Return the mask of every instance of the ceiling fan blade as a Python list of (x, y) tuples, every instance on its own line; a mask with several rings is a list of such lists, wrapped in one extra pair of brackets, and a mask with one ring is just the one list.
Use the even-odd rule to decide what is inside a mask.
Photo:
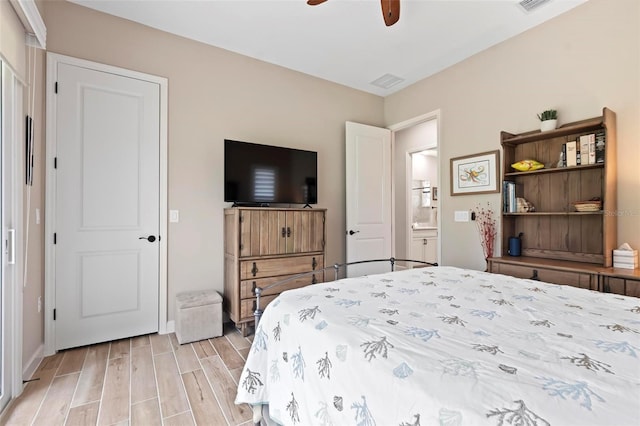
[(318, 5), (328, 0), (307, 0), (307, 4), (313, 6)]
[(400, 0), (381, 0), (381, 6), (384, 19), (386, 26), (390, 26), (394, 24), (399, 20), (400, 14)]

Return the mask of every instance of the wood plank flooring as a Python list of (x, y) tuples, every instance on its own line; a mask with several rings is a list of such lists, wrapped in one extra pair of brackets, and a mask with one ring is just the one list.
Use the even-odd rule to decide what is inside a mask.
[(251, 338), (246, 338), (229, 323), (224, 326), (224, 336), (179, 346), (175, 334), (162, 335), (154, 334), (66, 350), (44, 359), (32, 377), (36, 380), (27, 384), (22, 394), (10, 404), (0, 417), (0, 425), (63, 425), (67, 426), (108, 425), (181, 425), (226, 425), (230, 426), (251, 425), (251, 411), (248, 405), (237, 406), (233, 403), (239, 378), (251, 344)]

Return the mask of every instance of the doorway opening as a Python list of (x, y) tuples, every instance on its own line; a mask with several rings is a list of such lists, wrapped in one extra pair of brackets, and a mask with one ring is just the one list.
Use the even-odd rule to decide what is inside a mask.
[(440, 186), (439, 147), (438, 125), (439, 121), (439, 110), (390, 127), (393, 132), (394, 149), (394, 207), (395, 249), (396, 257), (420, 260), (439, 264), (441, 242), (439, 229), (440, 223), (438, 212), (440, 208), (439, 190)]

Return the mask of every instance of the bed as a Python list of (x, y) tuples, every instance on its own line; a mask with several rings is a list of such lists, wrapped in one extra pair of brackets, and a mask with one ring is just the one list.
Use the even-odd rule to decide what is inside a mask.
[(411, 269), (341, 280), (284, 292), (267, 307), (257, 327), (252, 346), (238, 385), (236, 404), (248, 403), (256, 408), (267, 406), (272, 420), (283, 425), (568, 425), (640, 425), (640, 299), (470, 270), (442, 266)]

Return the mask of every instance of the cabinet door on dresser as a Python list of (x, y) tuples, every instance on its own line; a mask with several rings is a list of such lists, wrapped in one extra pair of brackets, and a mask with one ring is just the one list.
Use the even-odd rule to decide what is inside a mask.
[(293, 211), (279, 210), (253, 210), (245, 209), (240, 214), (240, 256), (244, 257), (289, 254), (322, 251), (324, 247), (324, 211), (303, 211), (297, 210)]

